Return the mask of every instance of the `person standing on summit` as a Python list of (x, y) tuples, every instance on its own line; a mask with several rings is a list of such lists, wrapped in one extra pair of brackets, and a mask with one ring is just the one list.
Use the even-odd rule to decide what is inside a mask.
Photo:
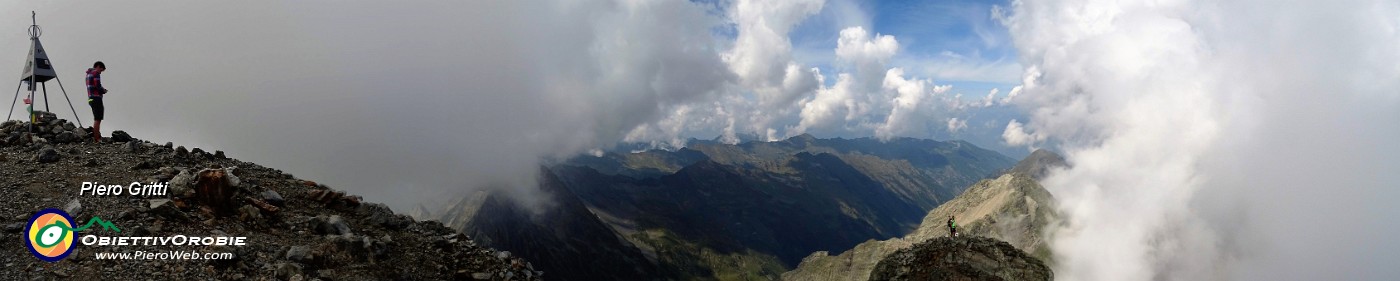
[(957, 226), (954, 219), (954, 216), (950, 216), (947, 222), (947, 225), (950, 231), (950, 237), (956, 237), (957, 235)]
[(88, 96), (88, 101), (93, 113), (94, 119), (94, 124), (92, 128), (94, 143), (98, 143), (101, 139), (100, 126), (105, 110), (102, 98), (108, 91), (101, 84), (100, 74), (105, 71), (105, 64), (100, 61), (96, 61), (92, 67), (86, 71), (86, 78), (85, 78)]

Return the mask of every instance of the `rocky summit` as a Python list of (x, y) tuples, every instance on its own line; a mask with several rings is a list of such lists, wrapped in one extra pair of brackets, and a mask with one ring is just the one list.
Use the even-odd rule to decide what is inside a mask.
[[(472, 238), (436, 222), (417, 221), (384, 206), (281, 171), (226, 157), (223, 152), (148, 142), (119, 131), (96, 144), (87, 139), (88, 130), (59, 119), (41, 117), (38, 124), (10, 121), (0, 125), (0, 212), (0, 266), (6, 273), (0, 275), (2, 280), (88, 279), (111, 280), (541, 280), (544, 272), (520, 257), (478, 245)], [(75, 228), (98, 218), (112, 227), (94, 225), (74, 236), (133, 237), (197, 237), (226, 238), (246, 237), (244, 246), (168, 245), (90, 245), (75, 237), (73, 251), (66, 258), (50, 263), (39, 259), (26, 248), (29, 218), (46, 208), (62, 209), (72, 216)], [(98, 259), (99, 254), (173, 253), (217, 254), (219, 258), (162, 258)], [(98, 193), (99, 189), (83, 189), (85, 184), (120, 187), (122, 194)], [(129, 187), (140, 182), (140, 193)]]
[(871, 273), (870, 280), (1022, 280), (1028, 281), (1041, 280), (1053, 280), (1053, 273), (1048, 266), (1007, 243), (992, 238), (960, 236), (961, 237), (942, 237), (929, 240), (891, 254), (879, 262)]

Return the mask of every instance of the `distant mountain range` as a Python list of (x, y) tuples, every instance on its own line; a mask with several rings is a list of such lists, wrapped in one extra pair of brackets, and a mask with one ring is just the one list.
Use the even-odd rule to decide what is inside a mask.
[(489, 190), (461, 198), (440, 211), (421, 215), (465, 231), (483, 243), (525, 257), (550, 274), (545, 279), (560, 280), (660, 279), (699, 280), (774, 279), (800, 263), (814, 251), (845, 251), (865, 241), (896, 238), (913, 232), (928, 213), (978, 181), (1007, 171), (1016, 160), (965, 142), (903, 138), (884, 141), (870, 138), (850, 139), (822, 139), (803, 134), (783, 141), (728, 144), (712, 141), (692, 141), (685, 147), (672, 151), (608, 152), (598, 156), (582, 156), (542, 168), (540, 190), (552, 195), (553, 205), (539, 214)]

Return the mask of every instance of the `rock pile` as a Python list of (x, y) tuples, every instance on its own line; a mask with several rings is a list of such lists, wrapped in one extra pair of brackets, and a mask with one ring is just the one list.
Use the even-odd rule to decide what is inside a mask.
[(1028, 255), (1006, 242), (984, 237), (940, 237), (923, 242), (891, 254), (877, 264), (871, 274), (869, 280), (1053, 280), (1053, 272), (1043, 262)]
[[(10, 146), (15, 145), (53, 144), (78, 142), (92, 140), (90, 128), (79, 127), (65, 119), (58, 119), (51, 113), (38, 111), (38, 122), (33, 123), (11, 120), (0, 124), (0, 145)], [(121, 131), (121, 134), (126, 136), (126, 141), (131, 141), (130, 136)]]

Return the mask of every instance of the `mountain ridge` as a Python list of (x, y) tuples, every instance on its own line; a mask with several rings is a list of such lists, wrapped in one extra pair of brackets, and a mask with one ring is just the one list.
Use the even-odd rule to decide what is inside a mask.
[(868, 241), (836, 255), (826, 251), (818, 251), (804, 258), (801, 264), (781, 277), (785, 280), (867, 280), (876, 265), (892, 253), (935, 238), (948, 236), (946, 221), (950, 216), (956, 216), (961, 236), (986, 236), (1003, 240), (1041, 260), (1050, 260), (1049, 248), (1041, 236), (1045, 227), (1056, 220), (1053, 196), (1037, 183), (1039, 171), (1046, 171), (1066, 164), (1050, 151), (1040, 150), (997, 177), (982, 180), (967, 189), (963, 194), (928, 212), (917, 229), (901, 238)]
[[(556, 177), (565, 189), (582, 201), (584, 208), (573, 208), (580, 216), (593, 217), (609, 226), (609, 231), (595, 230), (594, 237), (619, 236), (640, 251), (644, 259), (628, 259), (661, 269), (652, 279), (690, 279), (713, 280), (771, 279), (794, 267), (812, 251), (824, 249), (847, 249), (868, 240), (895, 238), (914, 230), (925, 213), (975, 181), (1012, 167), (1014, 160), (961, 141), (941, 141), (900, 138), (886, 142), (871, 138), (852, 139), (819, 139), (806, 135), (773, 142), (750, 142), (733, 145), (710, 141), (692, 141), (691, 145), (673, 150), (648, 150), (625, 153), (609, 152), (581, 156), (546, 167), (547, 177)], [(501, 247), (535, 260), (541, 260), (530, 246), (519, 245)], [(510, 228), (506, 225), (475, 224), (475, 229)], [(441, 218), (444, 222), (465, 220), (460, 218)], [(537, 245), (533, 247), (569, 247), (562, 245)], [(473, 206), (456, 206), (465, 210), (474, 210)]]

